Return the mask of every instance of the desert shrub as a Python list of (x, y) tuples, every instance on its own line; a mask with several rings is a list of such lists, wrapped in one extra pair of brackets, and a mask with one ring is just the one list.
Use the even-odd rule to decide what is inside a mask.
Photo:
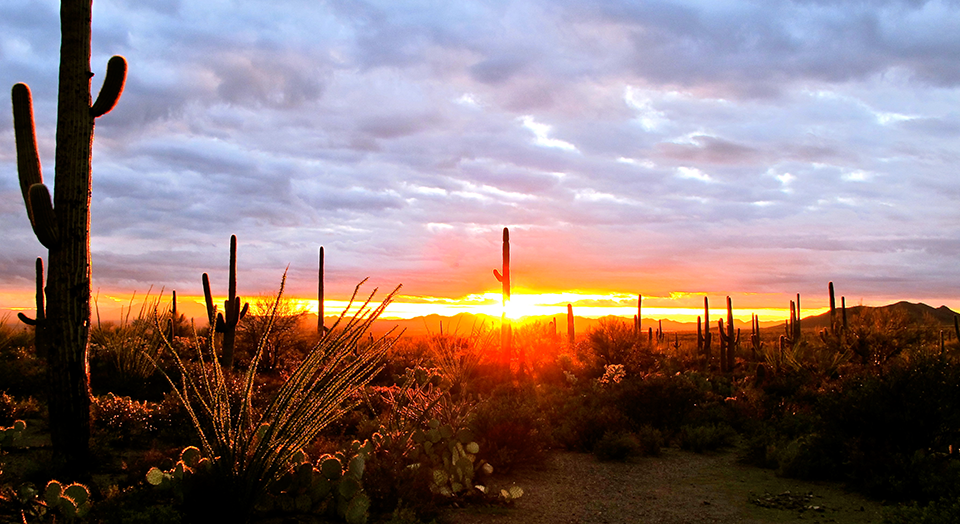
[(447, 333), (430, 334), (426, 338), (427, 355), (440, 374), (449, 384), (451, 395), (464, 395), (484, 390), (487, 388), (477, 383), (491, 377), (481, 377), (479, 372), (485, 356), (493, 353), (497, 333), (481, 323), (472, 325), (468, 335), (463, 336), (458, 333), (459, 325), (449, 328)]
[(845, 378), (834, 390), (823, 396), (817, 410), (822, 420), (819, 440), (825, 453), (837, 464), (843, 464), (843, 474), (855, 487), (875, 496), (898, 500), (911, 499), (925, 501), (939, 498), (942, 494), (939, 489), (921, 480), (925, 477), (947, 475), (956, 468), (951, 465), (957, 460), (945, 454), (960, 441), (960, 366), (934, 358), (918, 358), (886, 367), (882, 373), (865, 372)]
[(737, 435), (735, 431), (730, 427), (724, 424), (712, 425), (688, 426), (683, 426), (678, 433), (678, 442), (681, 449), (693, 451), (696, 453), (703, 453), (707, 451), (714, 451), (718, 449), (732, 445)]
[[(269, 373), (277, 371), (287, 365), (294, 365), (309, 349), (309, 341), (302, 327), (307, 312), (305, 308), (299, 307), (287, 300), (277, 301), (277, 296), (260, 296), (251, 304), (247, 315), (244, 315), (237, 327), (236, 349), (239, 366), (248, 365), (257, 350), (258, 345), (262, 345), (259, 364), (261, 371)], [(275, 305), (276, 313), (272, 314)]]
[(601, 461), (612, 461), (621, 462), (639, 454), (640, 450), (640, 444), (636, 436), (626, 431), (607, 431), (603, 435), (595, 444), (593, 450), (594, 455)]
[(510, 387), (502, 387), (494, 391), (491, 397), (479, 403), (471, 418), (469, 425), (475, 435), (482, 451), (478, 456), (495, 465), (498, 469), (506, 471), (516, 466), (542, 463), (549, 445), (549, 434), (537, 403), (536, 395), (532, 388), (521, 389)]
[(639, 446), (639, 454), (643, 456), (660, 456), (661, 450), (665, 443), (662, 432), (655, 428), (649, 425), (644, 425), (637, 431), (636, 436)]
[(637, 428), (647, 425), (669, 432), (676, 431), (705, 399), (707, 395), (684, 375), (665, 376), (661, 375), (650, 375), (645, 377), (629, 376), (623, 380), (616, 392), (615, 399), (616, 404), (625, 417)]
[(587, 394), (572, 395), (558, 414), (552, 425), (553, 431), (552, 437), (555, 442), (569, 450), (588, 452), (592, 451), (596, 443), (609, 431), (629, 431), (632, 427), (630, 420), (609, 400), (609, 395), (592, 392)]
[(18, 419), (39, 418), (42, 413), (41, 406), (33, 397), (29, 397), (22, 399), (18, 399), (4, 392), (0, 392), (0, 425), (7, 425)]
[(613, 318), (604, 318), (599, 321), (598, 325), (587, 333), (586, 347), (593, 358), (586, 356), (581, 356), (581, 360), (585, 362), (594, 361), (593, 368), (599, 370), (603, 365), (617, 364), (624, 365), (628, 374), (646, 373), (655, 365), (656, 361), (649, 349), (638, 338), (633, 328), (621, 319)]
[(93, 427), (104, 435), (111, 442), (123, 445), (129, 445), (133, 443), (145, 443), (157, 430), (153, 423), (154, 405), (146, 401), (137, 401), (127, 397), (122, 397), (109, 393), (99, 397), (94, 397), (91, 408)]
[(163, 325), (159, 310), (161, 297), (151, 300), (149, 292), (143, 299), (136, 317), (132, 317), (134, 296), (130, 298), (130, 303), (118, 324), (101, 323), (97, 313), (98, 323), (90, 330), (90, 355), (95, 367), (99, 364), (102, 369), (91, 382), (110, 390), (133, 395), (143, 398), (139, 393), (154, 375), (157, 369), (153, 362), (159, 362), (163, 347), (162, 335), (158, 326)]
[(43, 359), (38, 358), (32, 346), (9, 345), (4, 349), (0, 350), (0, 382), (7, 393), (16, 397), (37, 396), (41, 397), (45, 396), (46, 372), (46, 365)]
[(799, 436), (791, 440), (781, 440), (767, 449), (767, 461), (776, 468), (778, 475), (786, 477), (810, 480), (830, 478), (834, 478), (837, 474), (838, 466), (830, 456), (825, 453), (819, 434), (813, 434)]
[(882, 524), (953, 524), (960, 521), (960, 498), (954, 497), (945, 497), (925, 505), (919, 505), (915, 503), (895, 507), (886, 511)]

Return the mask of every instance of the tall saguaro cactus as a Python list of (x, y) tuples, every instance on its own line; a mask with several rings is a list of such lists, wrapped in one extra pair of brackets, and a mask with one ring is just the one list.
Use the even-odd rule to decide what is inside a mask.
[[(508, 306), (510, 299), (510, 254), (509, 231), (507, 227), (503, 227), (502, 254), (502, 273), (496, 269), (493, 270), (495, 278), (502, 284), (502, 303), (505, 310)], [(505, 358), (509, 358), (511, 350), (511, 327), (509, 318), (504, 310), (501, 325), (501, 347)]]
[(733, 311), (731, 298), (727, 296), (727, 320), (725, 330), (722, 319), (719, 322), (719, 327), (721, 346), (720, 354), (721, 362), (721, 370), (724, 372), (732, 372), (734, 367), (736, 351), (739, 345), (740, 335), (740, 329), (736, 328), (736, 334), (734, 334)]
[(213, 303), (208, 274), (203, 272), (202, 282), (209, 321), (215, 332), (222, 334), (221, 351), (222, 366), (226, 369), (233, 368), (236, 328), (239, 322), (247, 313), (249, 304), (245, 303), (240, 307), (240, 298), (236, 294), (236, 280), (237, 266), (236, 261), (237, 241), (235, 235), (231, 235), (230, 244), (230, 253), (228, 291), (228, 296), (224, 303), (224, 311), (220, 313), (216, 312), (216, 308)]
[(323, 246), (320, 246), (319, 251), (318, 276), (318, 323), (317, 328), (318, 334), (322, 336), (326, 330), (324, 323), (324, 250)]
[(90, 67), (92, 0), (62, 0), (61, 5), (61, 34), (54, 188), (53, 199), (42, 178), (30, 89), (20, 82), (12, 87), (12, 99), (19, 179), (28, 217), (39, 241), (48, 251), (45, 312), (38, 312), (37, 333), (48, 349), (48, 401), (51, 438), (56, 453), (62, 458), (66, 469), (79, 472), (86, 468), (89, 452), (89, 379), (87, 370), (90, 317), (90, 244), (91, 158), (95, 119), (109, 112), (115, 105), (122, 93), (127, 67), (124, 57), (115, 56), (109, 60), (105, 79), (97, 100), (92, 104)]
[(110, 111), (120, 98), (127, 70), (127, 61), (118, 55), (110, 59), (105, 80), (95, 103), (91, 104), (90, 85), (90, 24), (92, 13), (92, 0), (63, 0), (60, 7), (60, 80), (57, 110), (57, 141), (53, 199), (43, 182), (30, 91), (26, 84), (15, 84), (12, 90), (14, 132), (17, 144), (17, 169), (28, 217), (38, 240), (48, 250), (45, 312), (37, 312), (37, 334), (48, 349), (48, 404), (50, 416), (50, 431), (54, 449), (68, 470), (81, 471), (87, 466), (90, 435), (90, 384), (87, 372), (87, 353), (90, 325), (90, 211), (91, 159), (94, 120)]

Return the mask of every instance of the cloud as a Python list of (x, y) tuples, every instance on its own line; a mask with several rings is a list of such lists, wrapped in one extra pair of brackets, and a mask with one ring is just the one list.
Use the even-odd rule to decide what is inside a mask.
[[(239, 234), (246, 286), (259, 290), (291, 263), (290, 291), (310, 295), (319, 244), (327, 249), (331, 278), (343, 286), (371, 274), (383, 285), (402, 281), (410, 295), (439, 296), (479, 293), (496, 286), (488, 273), (499, 261), (499, 234), (505, 225), (515, 232), (516, 281), (551, 289), (749, 290), (818, 292), (832, 277), (863, 295), (957, 297), (955, 279), (958, 136), (957, 96), (960, 7), (951, 2), (687, 1), (452, 2), (440, 5), (411, 2), (246, 2), (241, 4), (114, 1), (94, 7), (93, 90), (98, 89), (108, 56), (123, 53), (131, 63), (128, 82), (118, 107), (96, 122), (92, 207), (94, 278), (101, 287), (195, 286), (198, 274), (220, 268), (230, 233)], [(45, 178), (53, 184), (58, 40), (55, 2), (0, 4), (0, 79), (5, 86), (24, 80), (32, 87)], [(33, 258), (42, 253), (25, 218), (16, 181), (10, 111), (0, 112), (0, 218), (4, 223), (0, 288), (31, 287)]]

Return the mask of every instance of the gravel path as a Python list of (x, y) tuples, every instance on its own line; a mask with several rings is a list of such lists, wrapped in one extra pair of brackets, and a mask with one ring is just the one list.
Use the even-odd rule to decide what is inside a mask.
[[(589, 454), (554, 453), (542, 468), (522, 470), (491, 484), (498, 489), (515, 483), (523, 488), (524, 494), (512, 508), (472, 508), (447, 510), (442, 516), (443, 523), (549, 524), (690, 523), (756, 523), (787, 522), (810, 523), (876, 523), (881, 521), (879, 504), (854, 494), (847, 493), (835, 484), (804, 482), (776, 477), (773, 472), (738, 464), (734, 452), (700, 455), (668, 448), (661, 457), (639, 459), (626, 463), (602, 463)], [(756, 504), (757, 499), (803, 501), (799, 509), (769, 508)]]

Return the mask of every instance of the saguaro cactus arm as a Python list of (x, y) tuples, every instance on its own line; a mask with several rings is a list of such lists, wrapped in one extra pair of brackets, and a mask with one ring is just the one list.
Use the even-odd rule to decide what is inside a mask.
[(107, 113), (113, 109), (121, 96), (124, 87), (127, 70), (127, 63), (123, 56), (114, 56), (108, 61), (105, 79), (95, 103), (91, 106), (90, 113), (93, 118), (99, 117)]

